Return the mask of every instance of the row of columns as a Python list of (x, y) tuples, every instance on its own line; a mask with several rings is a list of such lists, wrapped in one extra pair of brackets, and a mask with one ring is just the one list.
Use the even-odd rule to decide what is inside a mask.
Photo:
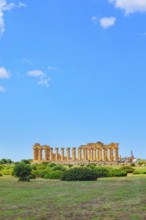
[[(82, 161), (117, 161), (119, 156), (118, 155), (118, 148), (81, 148), (75, 149), (77, 148), (72, 148), (72, 152), (71, 153), (71, 149), (69, 148), (66, 149), (66, 156), (64, 150), (64, 148), (61, 148), (61, 154), (59, 154), (59, 149), (57, 148), (55, 148), (55, 153), (53, 153), (53, 148), (48, 147), (44, 147), (38, 146), (40, 147), (35, 147), (33, 148), (34, 152), (34, 161), (67, 161), (71, 160), (73, 161), (77, 160)], [(44, 152), (44, 157), (43, 154), (43, 150)], [(72, 157), (70, 154), (72, 153)], [(79, 151), (76, 151), (77, 150)]]

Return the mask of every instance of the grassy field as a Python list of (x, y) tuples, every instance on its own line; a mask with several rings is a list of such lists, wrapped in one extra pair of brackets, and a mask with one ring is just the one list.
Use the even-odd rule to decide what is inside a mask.
[(29, 182), (19, 182), (15, 177), (8, 177), (0, 177), (0, 220), (19, 220), (23, 219), (27, 220), (137, 220), (135, 219), (146, 220), (146, 176), (133, 176), (118, 178), (101, 178), (96, 181), (86, 182), (66, 182), (58, 180), (50, 180), (40, 179), (32, 180)]

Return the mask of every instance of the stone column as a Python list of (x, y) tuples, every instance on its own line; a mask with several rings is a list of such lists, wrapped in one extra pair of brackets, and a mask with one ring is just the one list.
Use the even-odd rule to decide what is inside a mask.
[(94, 160), (93, 159), (93, 152), (92, 147), (89, 152), (90, 154), (90, 161)]
[(93, 149), (93, 160), (96, 161), (96, 149)]
[(83, 160), (86, 161), (87, 159), (87, 149), (85, 148), (83, 148)]
[(119, 157), (118, 152), (118, 148), (116, 148), (115, 151), (115, 160), (118, 161)]
[(107, 161), (107, 150), (108, 149), (104, 148), (104, 161)]
[(88, 160), (91, 160), (91, 149), (88, 149)]
[(47, 155), (48, 157), (48, 149), (46, 148), (44, 148), (44, 160), (47, 161), (48, 160)]
[(72, 148), (72, 160), (76, 160), (76, 148)]
[(110, 161), (113, 161), (113, 149), (110, 149)]
[(102, 149), (99, 149), (99, 161), (102, 161)]
[(83, 149), (80, 149), (80, 160), (83, 160)]
[(100, 148), (96, 149), (96, 161), (99, 161), (99, 149)]
[(42, 161), (42, 149), (38, 149), (38, 160), (41, 161)]
[(58, 159), (58, 148), (55, 148), (56, 152), (55, 157), (56, 162)]
[(49, 152), (50, 156), (50, 161), (54, 160), (53, 159), (52, 157), (53, 155), (53, 148), (50, 148)]
[(81, 158), (81, 150), (82, 149), (78, 148), (78, 159), (80, 162)]
[(37, 148), (33, 148), (33, 155), (34, 161), (37, 161), (38, 159), (38, 149)]
[(71, 160), (70, 159), (70, 148), (68, 148), (66, 149), (67, 153), (67, 161)]
[(61, 148), (61, 161), (64, 161), (64, 148)]

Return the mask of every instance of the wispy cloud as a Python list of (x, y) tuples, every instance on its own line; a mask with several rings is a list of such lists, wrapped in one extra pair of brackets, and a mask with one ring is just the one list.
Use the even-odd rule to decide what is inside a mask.
[(60, 71), (58, 67), (54, 66), (49, 66), (48, 69), (50, 72), (56, 72)]
[(42, 85), (48, 87), (49, 85), (49, 81), (52, 79), (46, 75), (42, 70), (32, 70), (27, 72), (27, 76), (31, 77), (35, 77), (39, 80), (36, 82), (40, 85)]
[[(9, 79), (10, 78), (10, 74), (4, 67), (0, 67), (0, 79)], [(1, 85), (0, 86), (0, 93), (5, 92), (5, 88)]]
[(9, 79), (10, 78), (10, 74), (4, 67), (0, 67), (0, 79)]
[(115, 17), (104, 17), (100, 19), (100, 26), (104, 28), (107, 28), (111, 26), (115, 25), (116, 19)]
[(21, 2), (19, 2), (17, 7), (26, 7), (26, 4)]
[(126, 14), (128, 14), (136, 12), (146, 12), (146, 0), (107, 0), (111, 3), (113, 3), (116, 8), (119, 8), (125, 11)]
[(91, 19), (95, 24), (99, 21), (98, 20), (97, 16), (92, 16)]
[(4, 87), (0, 85), (0, 93), (5, 92), (5, 88)]
[(4, 13), (5, 11), (9, 11), (16, 7), (26, 7), (26, 5), (24, 3), (20, 2), (18, 4), (12, 3), (14, 2), (9, 3), (8, 4), (6, 0), (0, 0), (0, 35), (2, 35), (4, 33), (5, 29)]

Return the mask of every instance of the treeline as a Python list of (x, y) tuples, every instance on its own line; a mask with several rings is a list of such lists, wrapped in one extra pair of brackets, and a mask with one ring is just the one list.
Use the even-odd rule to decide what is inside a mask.
[(81, 180), (79, 181), (88, 180), (97, 180), (98, 178), (107, 177), (120, 177), (127, 176), (128, 173), (139, 174), (146, 174), (146, 168), (137, 169), (136, 170), (134, 166), (128, 166), (124, 165), (120, 167), (104, 166), (99, 166), (95, 164), (82, 165), (78, 166), (68, 165), (64, 165), (52, 163), (48, 163), (44, 162), (39, 164), (33, 164), (32, 165), (31, 160), (22, 160), (21, 162), (0, 164), (0, 175), (12, 175), (17, 177), (22, 181), (28, 181), (31, 179), (37, 178), (52, 179), (57, 179), (70, 181)]
[(6, 159), (4, 158), (0, 160), (0, 164), (10, 164), (15, 163), (10, 159)]

